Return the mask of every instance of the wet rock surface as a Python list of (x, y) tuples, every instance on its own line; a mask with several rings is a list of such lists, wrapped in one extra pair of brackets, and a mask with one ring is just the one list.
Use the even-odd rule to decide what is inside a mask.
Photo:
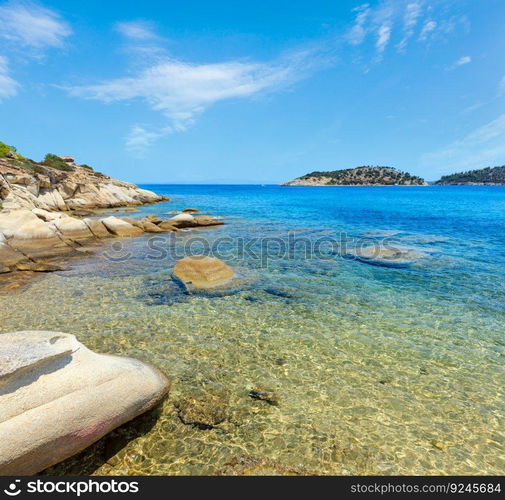
[(309, 476), (313, 474), (301, 467), (293, 467), (277, 462), (261, 458), (246, 456), (238, 457), (229, 462), (218, 474), (222, 476)]
[(187, 425), (191, 425), (203, 430), (211, 429), (225, 421), (227, 417), (227, 412), (229, 401), (228, 395), (224, 392), (218, 393), (204, 393), (191, 396), (177, 402), (176, 406), (180, 420)]

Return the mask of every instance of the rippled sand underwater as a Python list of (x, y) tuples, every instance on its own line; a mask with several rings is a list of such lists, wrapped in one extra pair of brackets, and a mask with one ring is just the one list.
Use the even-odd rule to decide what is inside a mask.
[[(492, 269), (480, 277), (479, 293), (469, 293), (466, 300), (452, 298), (454, 282), (460, 291), (471, 285), (472, 269), (464, 280), (454, 250), (459, 242), (412, 232), (409, 241), (440, 250), (414, 269), (388, 269), (340, 258), (316, 260), (273, 258), (266, 269), (251, 261), (227, 260), (255, 277), (236, 293), (223, 296), (187, 296), (170, 279), (172, 260), (149, 261), (142, 257), (146, 239), (129, 240), (125, 246), (135, 257), (122, 263), (103, 259), (104, 250), (97, 257), (72, 263), (70, 271), (49, 274), (22, 291), (0, 296), (1, 332), (25, 329), (59, 330), (75, 333), (79, 340), (95, 351), (132, 356), (151, 363), (167, 374), (173, 384), (169, 397), (158, 410), (119, 429), (78, 457), (51, 468), (50, 473), (145, 474), (227, 474), (235, 458), (248, 457), (264, 460), (278, 473), (341, 474), (504, 474), (504, 328), (503, 291), (495, 281)], [(180, 421), (180, 402), (214, 396), (220, 411), (226, 411), (225, 421), (205, 430)], [(242, 224), (250, 232), (250, 223), (229, 221), (223, 228), (198, 233), (209, 240), (234, 232)], [(279, 404), (250, 398), (249, 391), (259, 388), (273, 392)], [(177, 236), (182, 242), (190, 232)]]

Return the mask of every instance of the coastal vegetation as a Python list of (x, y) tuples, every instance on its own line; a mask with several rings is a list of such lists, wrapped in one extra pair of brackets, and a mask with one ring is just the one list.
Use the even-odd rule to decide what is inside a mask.
[(331, 171), (315, 171), (302, 176), (292, 181), (286, 183), (285, 185), (324, 185), (328, 186), (337, 185), (364, 185), (368, 186), (379, 185), (424, 185), (427, 183), (421, 178), (388, 166), (361, 166), (354, 168)]
[(444, 185), (451, 184), (481, 184), (485, 185), (487, 184), (491, 185), (496, 184), (505, 184), (505, 166), (498, 166), (494, 167), (485, 167), (487, 168), (456, 173), (444, 176), (434, 184)]
[(0, 141), (0, 158), (3, 158), (8, 157), (9, 154), (14, 153), (16, 152), (15, 148), (4, 143)]
[(69, 163), (61, 158), (61, 157), (54, 154), (48, 153), (45, 157), (44, 161), (42, 163), (47, 166), (60, 170), (67, 171), (73, 171), (74, 169)]

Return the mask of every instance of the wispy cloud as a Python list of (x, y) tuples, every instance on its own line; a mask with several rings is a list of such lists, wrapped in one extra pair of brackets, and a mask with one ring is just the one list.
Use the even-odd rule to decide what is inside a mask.
[(127, 139), (128, 149), (140, 149), (148, 146), (158, 138), (170, 132), (186, 131), (206, 109), (218, 102), (229, 99), (249, 97), (286, 88), (306, 76), (315, 69), (320, 67), (320, 62), (313, 50), (301, 50), (271, 62), (255, 62), (235, 61), (207, 64), (188, 63), (174, 59), (168, 59), (141, 70), (135, 76), (119, 78), (88, 86), (77, 86), (65, 89), (74, 96), (108, 102), (139, 100), (144, 102), (153, 110), (161, 112), (170, 122), (162, 131), (147, 131), (143, 126), (135, 125)]
[(120, 22), (115, 25), (115, 29), (123, 36), (129, 39), (137, 41), (154, 40), (159, 38), (155, 31), (153, 23), (146, 21), (139, 20), (141, 21), (136, 21)]
[(353, 45), (357, 45), (361, 44), (364, 40), (367, 34), (368, 29), (366, 25), (371, 13), (370, 4), (364, 4), (360, 6), (355, 8), (354, 10), (356, 13), (355, 21), (352, 27), (347, 34), (347, 38), (349, 42)]
[(422, 29), (419, 36), (419, 41), (424, 41), (428, 40), (429, 37), (432, 32), (434, 32), (437, 27), (437, 22), (433, 20), (427, 20), (423, 25)]
[(378, 54), (382, 54), (389, 42), (391, 35), (391, 25), (388, 23), (383, 23), (379, 28), (377, 35), (376, 47)]
[(147, 149), (153, 145), (160, 138), (172, 132), (172, 127), (165, 127), (155, 131), (149, 130), (144, 126), (136, 124), (131, 128), (126, 138), (125, 145), (127, 150), (135, 156), (141, 158), (143, 157)]
[(0, 55), (0, 103), (3, 99), (11, 97), (17, 94), (18, 88), (18, 84), (14, 79), (9, 76), (9, 71), (7, 58)]
[[(32, 2), (12, 1), (0, 5), (0, 36), (3, 48), (8, 54), (10, 59), (24, 60), (34, 58), (39, 58), (43, 53), (45, 49), (63, 46), (65, 38), (69, 36), (72, 32), (68, 24), (55, 12)], [(15, 96), (20, 86), (11, 74), (7, 57), (0, 55), (0, 100)]]
[(468, 64), (472, 62), (472, 60), (471, 56), (462, 56), (450, 66), (446, 69), (451, 70), (452, 70), (464, 65)]
[(404, 34), (400, 42), (397, 46), (397, 48), (400, 52), (404, 51), (410, 38), (414, 35), (416, 26), (421, 15), (422, 11), (422, 5), (418, 2), (413, 2), (407, 4), (403, 18), (403, 28)]
[(426, 0), (381, 0), (374, 4), (366, 3), (354, 8), (355, 15), (353, 23), (345, 35), (345, 40), (352, 45), (357, 46), (363, 44), (369, 40), (373, 41), (376, 54), (375, 60), (380, 60), (390, 43), (394, 42), (396, 49), (399, 53), (405, 52), (409, 43), (413, 39), (420, 43), (427, 42), (435, 35), (439, 36), (446, 35), (455, 29), (458, 24), (468, 21), (460, 17), (450, 15), (449, 10), (444, 7), (445, 1), (433, 5)]
[(72, 32), (68, 24), (55, 12), (32, 2), (12, 1), (0, 6), (0, 37), (11, 42), (27, 47), (38, 49), (49, 47), (61, 47), (66, 39)]
[(455, 141), (440, 150), (424, 155), (422, 162), (424, 165), (432, 167), (440, 173), (482, 168), (489, 166), (501, 165), (505, 163), (505, 113), (495, 119), (471, 132), (462, 138)]

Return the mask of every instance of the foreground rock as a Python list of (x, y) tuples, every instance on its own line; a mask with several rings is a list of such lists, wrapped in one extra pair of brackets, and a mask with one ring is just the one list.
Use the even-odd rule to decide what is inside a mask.
[(78, 342), (73, 335), (62, 333), (35, 331), (0, 334), (0, 436), (0, 475), (17, 475), (34, 474), (82, 450), (112, 430), (158, 404), (165, 396), (169, 389), (168, 381), (158, 370), (137, 360), (94, 353)]
[(226, 285), (230, 283), (235, 274), (233, 269), (222, 261), (218, 259), (206, 256), (189, 256), (178, 261), (174, 267), (173, 274), (179, 280), (186, 286), (191, 289), (205, 290)]

